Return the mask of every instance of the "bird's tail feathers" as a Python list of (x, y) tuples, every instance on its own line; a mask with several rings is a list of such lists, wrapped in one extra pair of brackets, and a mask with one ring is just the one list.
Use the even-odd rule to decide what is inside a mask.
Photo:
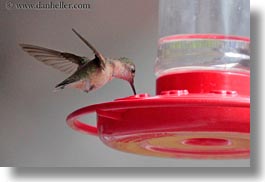
[(76, 81), (77, 80), (75, 80), (71, 77), (68, 78), (57, 85), (56, 85), (54, 90), (55, 92), (63, 89)]
[(53, 91), (53, 92), (57, 92), (60, 91), (66, 87), (64, 86), (56, 86)]

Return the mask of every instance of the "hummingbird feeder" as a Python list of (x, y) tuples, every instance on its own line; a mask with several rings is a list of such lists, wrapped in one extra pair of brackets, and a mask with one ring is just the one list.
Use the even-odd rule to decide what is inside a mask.
[[(110, 147), (121, 151), (143, 155), (162, 157), (202, 159), (230, 159), (249, 158), (250, 154), (250, 48), (249, 29), (249, 1), (245, 0), (224, 1), (219, 0), (209, 5), (209, 1), (161, 0), (159, 4), (160, 38), (158, 42), (158, 54), (155, 66), (156, 79), (156, 96), (151, 96), (145, 93), (117, 99), (111, 102), (92, 105), (76, 110), (67, 117), (67, 124), (75, 130), (99, 137), (102, 142)], [(97, 113), (97, 126), (92, 126), (80, 120), (81, 117), (92, 113)]]

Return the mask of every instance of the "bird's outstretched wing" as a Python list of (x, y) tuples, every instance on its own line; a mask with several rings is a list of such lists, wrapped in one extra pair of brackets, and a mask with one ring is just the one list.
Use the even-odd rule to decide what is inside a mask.
[(74, 29), (71, 30), (87, 45), (94, 53), (97, 59), (94, 60), (99, 61), (99, 63), (98, 63), (101, 67), (103, 70), (105, 67), (106, 61), (103, 55), (93, 46)]
[(81, 66), (85, 64), (91, 60), (86, 59), (88, 58), (78, 56), (70, 53), (62, 52), (46, 48), (33, 45), (25, 44), (20, 44), (23, 50), (30, 54), (30, 55), (34, 57), (39, 61), (45, 64), (63, 72), (68, 74), (72, 74)]

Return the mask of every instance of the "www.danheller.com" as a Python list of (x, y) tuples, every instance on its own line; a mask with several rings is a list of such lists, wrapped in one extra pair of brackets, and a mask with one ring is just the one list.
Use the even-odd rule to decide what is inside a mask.
[(33, 3), (22, 3), (10, 1), (7, 1), (6, 4), (6, 9), (11, 10), (17, 9), (18, 10), (58, 10), (71, 10), (75, 9), (79, 10), (83, 9), (86, 10), (90, 10), (91, 8), (91, 4), (89, 3), (70, 3), (62, 1), (58, 2), (51, 2), (53, 1), (47, 2), (40, 2), (40, 1)]

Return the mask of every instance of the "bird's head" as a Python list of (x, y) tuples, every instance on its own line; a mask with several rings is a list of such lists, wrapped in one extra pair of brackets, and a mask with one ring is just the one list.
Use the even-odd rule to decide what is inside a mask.
[(117, 60), (120, 62), (120, 66), (119, 75), (118, 77), (129, 82), (134, 93), (136, 96), (136, 92), (134, 84), (135, 70), (135, 66), (133, 62), (133, 61), (128, 58), (124, 57), (122, 57)]

